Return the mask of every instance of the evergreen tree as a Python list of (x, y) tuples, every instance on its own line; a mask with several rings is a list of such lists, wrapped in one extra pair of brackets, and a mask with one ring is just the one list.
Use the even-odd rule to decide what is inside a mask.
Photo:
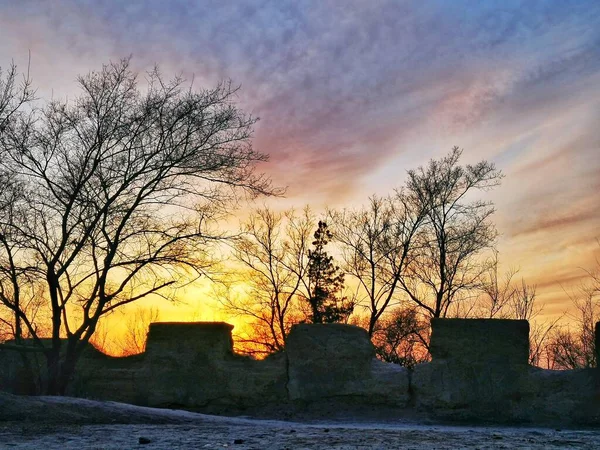
[(318, 228), (314, 234), (313, 249), (309, 251), (308, 277), (309, 281), (309, 301), (311, 309), (313, 323), (332, 323), (344, 321), (353, 311), (354, 304), (340, 295), (344, 288), (344, 275), (333, 262), (333, 257), (327, 254), (325, 247), (331, 239), (332, 235), (325, 221), (319, 221)]

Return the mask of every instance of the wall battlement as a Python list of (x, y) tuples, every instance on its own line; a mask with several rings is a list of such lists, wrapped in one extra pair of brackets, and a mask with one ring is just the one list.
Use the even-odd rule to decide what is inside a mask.
[[(525, 423), (548, 423), (600, 425), (600, 369), (563, 371), (542, 370), (528, 365), (529, 325), (527, 321), (486, 319), (433, 319), (430, 346), (432, 361), (415, 367), (413, 371), (375, 359), (374, 350), (366, 332), (359, 327), (337, 324), (302, 324), (295, 326), (289, 334), (286, 351), (259, 361), (233, 353), (232, 326), (226, 323), (154, 323), (150, 325), (146, 353), (127, 358), (112, 358), (93, 351), (81, 360), (70, 394), (154, 406), (201, 408), (216, 406), (238, 408), (325, 401), (332, 399), (404, 409), (413, 407), (447, 419), (510, 421)], [(0, 347), (0, 390), (18, 391), (23, 388), (14, 378), (20, 361), (10, 347)], [(600, 322), (596, 327), (596, 344), (599, 349)]]
[(432, 331), (430, 346), (430, 352), (433, 360), (445, 360), (459, 363), (498, 364), (528, 364), (529, 356), (529, 323), (525, 320), (493, 319), (432, 319), (431, 323)]

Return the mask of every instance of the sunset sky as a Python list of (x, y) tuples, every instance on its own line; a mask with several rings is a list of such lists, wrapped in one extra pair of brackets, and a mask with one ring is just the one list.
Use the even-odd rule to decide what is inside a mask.
[(240, 85), (239, 105), (259, 118), (254, 139), (255, 148), (270, 155), (270, 162), (262, 167), (279, 186), (288, 186), (286, 198), (278, 206), (310, 204), (313, 208), (355, 206), (364, 203), (370, 194), (386, 194), (404, 182), (406, 171), (446, 154), (455, 144), (464, 149), (463, 163), (486, 159), (494, 162), (506, 174), (501, 187), (484, 196), (496, 204), (495, 222), (501, 235), (498, 246), (504, 267), (518, 267), (528, 282), (537, 284), (539, 298), (546, 303), (546, 314), (558, 314), (569, 306), (565, 291), (572, 289), (600, 255), (600, 77), (600, 1), (432, 1), (340, 0), (204, 1), (0, 0), (0, 66), (5, 67), (13, 60), (23, 69), (31, 52), (31, 73), (40, 96), (72, 97), (76, 91), (75, 76), (131, 54), (135, 70), (149, 70), (156, 62), (165, 74), (182, 73), (197, 86), (212, 86), (225, 77)]

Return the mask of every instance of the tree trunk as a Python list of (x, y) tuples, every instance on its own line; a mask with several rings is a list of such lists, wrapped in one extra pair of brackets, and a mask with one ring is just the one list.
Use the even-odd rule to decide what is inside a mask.
[(378, 319), (376, 315), (372, 314), (370, 317), (369, 323), (368, 332), (369, 339), (372, 339), (374, 332), (375, 327)]
[(46, 395), (65, 395), (75, 373), (76, 366), (80, 351), (78, 344), (81, 343), (74, 337), (69, 337), (66, 348), (62, 353), (59, 348), (58, 353), (52, 349), (47, 353), (48, 371), (47, 385), (45, 391)]
[(14, 338), (16, 343), (20, 343), (22, 340), (23, 335), (21, 319), (18, 312), (20, 305), (16, 304), (15, 311), (15, 325)]
[(63, 363), (59, 374), (58, 387), (59, 395), (65, 395), (68, 387), (75, 375), (77, 362), (83, 348), (85, 348), (85, 343), (73, 335), (69, 337)]
[(45, 390), (45, 394), (50, 395), (58, 395), (58, 382), (60, 370), (60, 345), (57, 349), (54, 345), (46, 352), (47, 366), (47, 377)]

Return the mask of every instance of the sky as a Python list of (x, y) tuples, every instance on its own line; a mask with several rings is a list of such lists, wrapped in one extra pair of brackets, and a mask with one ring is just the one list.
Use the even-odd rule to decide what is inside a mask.
[(313, 208), (359, 206), (372, 194), (385, 195), (403, 183), (407, 171), (447, 154), (454, 145), (464, 148), (463, 163), (490, 160), (506, 175), (500, 187), (482, 197), (496, 204), (495, 222), (500, 234), (498, 246), (503, 267), (519, 268), (528, 283), (536, 283), (547, 314), (558, 314), (569, 307), (568, 296), (600, 256), (600, 6), (599, 0), (511, 1), (271, 0), (141, 1), (67, 0), (0, 0), (0, 66), (6, 67), (13, 60), (23, 69), (31, 57), (31, 74), (40, 96), (74, 97), (76, 76), (98, 68), (104, 63), (131, 55), (134, 68), (142, 72), (157, 64), (166, 75), (180, 73), (199, 86), (212, 86), (225, 78), (240, 86), (238, 105), (259, 118), (253, 142), (256, 149), (270, 155), (270, 161), (262, 167), (278, 186), (288, 187), (284, 204), (299, 207), (309, 203)]

